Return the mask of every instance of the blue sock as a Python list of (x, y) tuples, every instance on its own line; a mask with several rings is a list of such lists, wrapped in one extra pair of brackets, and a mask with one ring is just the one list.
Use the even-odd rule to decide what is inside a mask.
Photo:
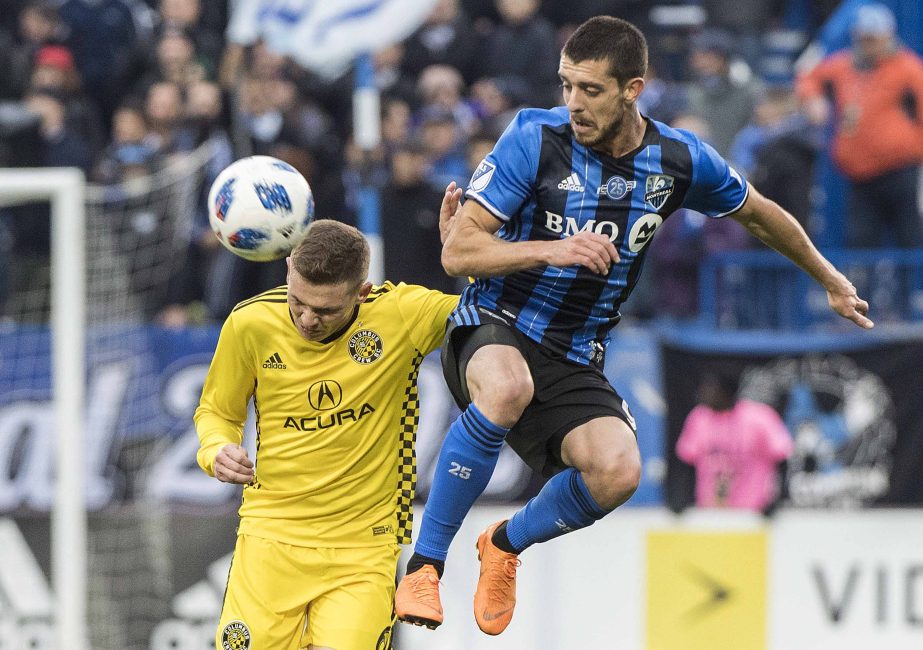
[(415, 553), (432, 559), (444, 561), (450, 544), (471, 507), (486, 487), (494, 470), (505, 437), (509, 430), (490, 422), (472, 403), (451, 426), (442, 445), (435, 471), (432, 487), (427, 500), (418, 538), (414, 549)]
[(579, 471), (572, 467), (552, 477), (544, 486), (538, 494), (534, 497), (508, 521), (506, 528), (506, 534), (513, 548), (521, 552), (533, 544), (543, 542), (573, 531), (590, 526), (609, 512), (598, 505), (591, 495)]

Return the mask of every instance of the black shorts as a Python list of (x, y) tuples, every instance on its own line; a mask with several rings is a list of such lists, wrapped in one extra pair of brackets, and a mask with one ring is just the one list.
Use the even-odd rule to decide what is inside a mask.
[(534, 470), (547, 478), (567, 468), (561, 457), (561, 447), (564, 437), (577, 426), (600, 417), (615, 416), (624, 421), (635, 431), (635, 425), (625, 402), (608, 381), (599, 367), (582, 365), (554, 355), (494, 314), (482, 312), (493, 321), (476, 326), (450, 325), (442, 348), (442, 364), (446, 382), (459, 407), (464, 410), (470, 402), (465, 375), (467, 364), (477, 349), (492, 344), (508, 345), (518, 349), (526, 361), (533, 379), (534, 397), (505, 440), (511, 448)]

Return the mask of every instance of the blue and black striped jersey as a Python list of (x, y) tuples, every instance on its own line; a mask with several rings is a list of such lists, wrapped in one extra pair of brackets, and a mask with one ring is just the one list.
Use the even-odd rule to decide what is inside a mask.
[(683, 206), (717, 218), (738, 210), (747, 197), (747, 184), (712, 148), (692, 134), (646, 118), (646, 130), (639, 148), (617, 159), (580, 145), (573, 137), (566, 107), (548, 110), (526, 109), (519, 113), (472, 176), (465, 197), (480, 204), (503, 223), (496, 236), (506, 241), (555, 240), (588, 230), (610, 237), (622, 258), (605, 277), (579, 266), (534, 268), (495, 278), (479, 278), (466, 288), (451, 319), (459, 325), (480, 324), (483, 308), (514, 322), (520, 331), (555, 353), (585, 365), (601, 357), (611, 329), (620, 320), (619, 307), (630, 294), (639, 277), (647, 245), (664, 219)]

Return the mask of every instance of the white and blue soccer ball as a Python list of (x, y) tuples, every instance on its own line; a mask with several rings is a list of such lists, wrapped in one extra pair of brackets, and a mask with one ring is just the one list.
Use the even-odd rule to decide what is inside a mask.
[(237, 160), (222, 171), (212, 184), (208, 198), (210, 225), (220, 241), (228, 250), (247, 260), (262, 262), (276, 260), (286, 256), (302, 238), (314, 217), (314, 198), (308, 182), (295, 168), (285, 162), (270, 156), (252, 156)]

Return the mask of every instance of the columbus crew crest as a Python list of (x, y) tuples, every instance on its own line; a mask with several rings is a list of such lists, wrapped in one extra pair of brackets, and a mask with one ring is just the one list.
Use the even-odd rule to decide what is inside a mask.
[(222, 648), (225, 650), (250, 650), (251, 646), (251, 636), (248, 626), (242, 621), (236, 620), (228, 623), (222, 630), (221, 638)]
[(356, 332), (351, 336), (348, 342), (348, 348), (350, 355), (355, 362), (365, 365), (372, 363), (381, 357), (383, 349), (381, 338), (375, 331), (364, 329)]

